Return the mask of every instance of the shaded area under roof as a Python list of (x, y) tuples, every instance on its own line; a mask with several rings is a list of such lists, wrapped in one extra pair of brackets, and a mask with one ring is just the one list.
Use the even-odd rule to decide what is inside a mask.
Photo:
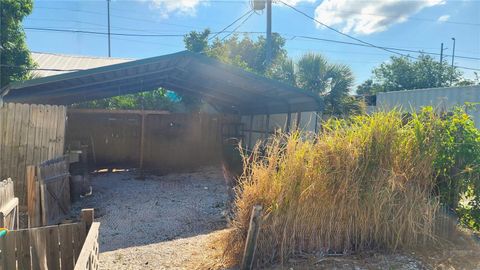
[(320, 97), (314, 94), (265, 77), (260, 76), (230, 65), (225, 64), (203, 55), (186, 51), (178, 53), (117, 64), (41, 78), (7, 86), (2, 91), (3, 101), (8, 102), (69, 105), (74, 103), (152, 90), (162, 87), (185, 95), (189, 95), (201, 98), (223, 112), (236, 112), (244, 114), (279, 113), (302, 111), (320, 111), (323, 104)]

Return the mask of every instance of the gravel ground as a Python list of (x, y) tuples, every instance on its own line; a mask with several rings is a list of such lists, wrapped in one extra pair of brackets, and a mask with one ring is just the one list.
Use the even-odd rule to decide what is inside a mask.
[(185, 252), (185, 248), (193, 245), (199, 251), (195, 238), (204, 239), (204, 234), (227, 227), (223, 214), (227, 197), (226, 190), (221, 169), (217, 167), (208, 167), (192, 173), (172, 174), (161, 176), (149, 176), (144, 180), (137, 180), (135, 172), (122, 172), (98, 174), (91, 177), (93, 194), (77, 202), (73, 206), (72, 216), (77, 216), (81, 208), (95, 208), (96, 221), (101, 222), (100, 235), (101, 269), (178, 269), (179, 265), (188, 258), (189, 254)]

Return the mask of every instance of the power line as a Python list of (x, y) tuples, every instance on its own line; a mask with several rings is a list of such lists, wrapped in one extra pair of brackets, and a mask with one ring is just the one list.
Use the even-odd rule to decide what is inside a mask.
[(281, 0), (277, 0), (281, 3), (308, 18), (329, 29), (339, 34), (359, 42), (367, 45), (371, 47), (373, 47), (390, 52), (391, 53), (400, 55), (406, 57), (410, 57), (415, 59), (415, 57), (414, 57), (400, 53), (395, 51), (389, 50), (373, 44), (369, 42), (364, 41), (358, 38), (352, 36), (348, 34), (342, 32), (322, 22), (302, 11), (289, 4), (288, 4)]
[[(109, 35), (105, 32), (73, 29), (47, 28), (34, 27), (25, 27), (24, 29), (28, 30), (43, 31), (61, 32), (72, 33), (89, 34), (102, 35)], [(349, 45), (365, 47), (373, 47), (367, 44), (344, 41), (328, 39), (310, 36), (294, 35), (289, 38), (289, 40), (293, 40), (298, 38), (311, 40), (328, 42)], [(110, 34), (117, 36), (145, 37), (182, 37), (186, 34), (161, 34), (157, 33), (153, 34), (146, 34), (124, 33), (113, 32)], [(375, 48), (383, 49), (388, 52), (395, 51), (407, 52), (411, 53), (424, 54), (438, 56), (441, 54), (439, 53), (431, 52), (419, 50), (414, 50), (395, 47), (381, 46), (376, 45)], [(232, 31), (225, 31), (211, 32), (217, 36), (222, 33), (229, 33), (227, 37), (234, 33), (253, 34), (263, 34), (263, 32), (247, 31), (237, 31), (237, 30), (241, 24)], [(465, 56), (459, 55), (455, 55), (456, 58), (473, 60), (480, 61), (480, 57)], [(445, 57), (451, 57), (451, 55), (444, 54)], [(129, 29), (136, 31), (141, 31), (139, 30), (133, 29)], [(250, 16), (254, 14), (252, 13)], [(244, 20), (242, 24), (245, 22)], [(222, 38), (225, 39), (226, 37)]]
[[(109, 34), (105, 32), (93, 31), (78, 30), (68, 29), (46, 28), (30, 27), (26, 27), (23, 29), (30, 30), (45, 31), (60, 32), (75, 33), (88, 34), (103, 35), (107, 35)], [(122, 36), (143, 37), (182, 37), (185, 35), (183, 34), (145, 34), (123, 33), (112, 33), (114, 32), (110, 33), (112, 36)]]
[[(286, 3), (281, 0), (277, 0), (281, 3), (299, 13), (308, 18), (329, 29), (339, 34), (359, 42), (368, 46), (369, 47), (371, 47), (386, 51), (394, 54), (401, 55), (401, 56), (418, 60), (418, 58), (407, 54), (400, 53), (398, 52), (384, 47), (378, 46), (372, 43), (364, 41), (358, 38), (352, 36), (348, 34), (342, 32), (320, 21), (313, 17), (298, 9), (293, 6)], [(454, 67), (471, 70), (476, 70), (480, 71), (480, 69), (467, 67), (460, 66), (456, 66)]]
[[(338, 43), (342, 44), (358, 46), (367, 47), (371, 47), (371, 46), (364, 44), (351, 42), (335, 40), (308, 36), (295, 35), (290, 38), (290, 40), (293, 40), (297, 38), (307, 39), (314, 40), (329, 42)], [(432, 55), (439, 56), (440, 54), (441, 53), (437, 53), (419, 50), (413, 50), (400, 48), (384, 46), (377, 46), (379, 47), (391, 50), (407, 52), (415, 53)], [(464, 56), (459, 56), (455, 55), (456, 58), (468, 59), (473, 60), (480, 60), (480, 58), (478, 57)], [(450, 55), (443, 55), (446, 56), (452, 56)]]
[(253, 12), (251, 12), (241, 23), (228, 34), (222, 38), (222, 42), (223, 41), (228, 37), (234, 33), (236, 33), (236, 31), (248, 21), (253, 14), (256, 14)]
[(249, 10), (244, 14), (228, 25), (220, 31), (208, 39), (211, 40), (218, 36), (218, 35), (222, 33), (230, 27), (239, 21), (243, 18), (250, 14), (254, 12), (253, 10)]

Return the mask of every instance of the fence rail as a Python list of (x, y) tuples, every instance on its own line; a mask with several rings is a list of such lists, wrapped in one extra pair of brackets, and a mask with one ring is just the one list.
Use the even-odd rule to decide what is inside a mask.
[(14, 195), (14, 184), (11, 178), (0, 182), (0, 227), (6, 228), (12, 230), (19, 226), (18, 200)]

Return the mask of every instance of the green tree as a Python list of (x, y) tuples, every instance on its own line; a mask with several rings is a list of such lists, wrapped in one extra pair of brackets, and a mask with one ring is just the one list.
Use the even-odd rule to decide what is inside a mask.
[(309, 53), (302, 56), (297, 65), (298, 69), (296, 73), (297, 86), (304, 89), (317, 93), (324, 98), (325, 106), (325, 112), (334, 115), (343, 115), (353, 113), (360, 111), (362, 106), (358, 104), (348, 95), (354, 83), (354, 77), (352, 71), (348, 66), (340, 64), (331, 64), (320, 54)]
[[(255, 40), (251, 39), (248, 35), (241, 36), (234, 34), (227, 38), (221, 39), (217, 37), (209, 44), (208, 44), (210, 31), (207, 29), (201, 32), (193, 31), (183, 37), (186, 49), (195, 52), (203, 52), (209, 56), (217, 59), (222, 62), (234, 65), (245, 69), (249, 71), (264, 75), (268, 73), (271, 66), (267, 65), (265, 61), (266, 55), (266, 37), (260, 36)], [(285, 39), (281, 37), (278, 33), (272, 33), (272, 55), (273, 63), (279, 62), (286, 57), (287, 53), (284, 48), (285, 44)]]
[(416, 89), (439, 87), (444, 87), (460, 85), (470, 85), (476, 82), (467, 80), (462, 77), (462, 73), (456, 68), (451, 66), (446, 62), (440, 63), (432, 57), (428, 55), (420, 55), (415, 61), (407, 57), (401, 57), (391, 56), (389, 63), (384, 63), (373, 70), (373, 77), (357, 87), (357, 94), (374, 94), (377, 92), (383, 92)]
[(208, 38), (211, 32), (209, 29), (206, 29), (202, 32), (200, 32), (192, 31), (188, 34), (184, 36), (184, 43), (187, 49), (187, 50), (198, 53), (206, 51), (208, 47)]
[(0, 55), (0, 71), (1, 81), (0, 88), (12, 82), (28, 79), (30, 75), (30, 69), (35, 67), (34, 63), (30, 56), (30, 54), (25, 41), (25, 34), (21, 23), (24, 18), (32, 12), (33, 6), (33, 0), (0, 0)]

